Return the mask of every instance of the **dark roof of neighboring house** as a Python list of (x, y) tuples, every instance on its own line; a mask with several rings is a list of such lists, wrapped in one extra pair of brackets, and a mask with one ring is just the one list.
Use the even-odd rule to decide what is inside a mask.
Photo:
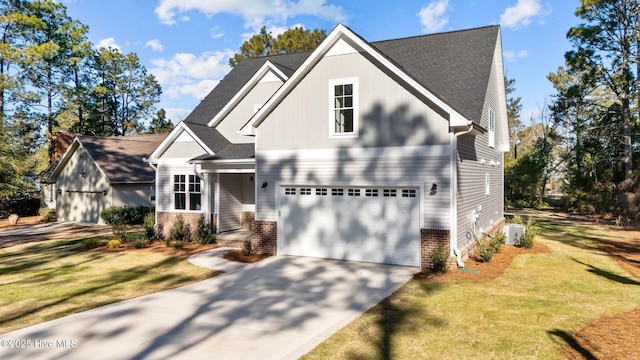
[[(470, 120), (479, 122), (487, 89), (499, 29), (498, 25), (484, 27), (369, 43), (382, 54), (392, 61), (422, 85)], [(292, 75), (299, 66), (307, 59), (311, 52), (303, 52), (244, 59), (234, 67), (186, 118), (185, 122), (204, 125), (208, 124), (213, 118), (233, 97), (266, 61), (270, 61), (288, 76)]]
[(133, 136), (107, 137), (108, 138), (81, 136), (76, 138), (105, 174), (112, 183), (141, 182), (153, 182), (155, 179), (154, 169), (142, 160), (149, 156), (155, 149), (166, 137), (168, 133), (164, 134), (160, 134)]

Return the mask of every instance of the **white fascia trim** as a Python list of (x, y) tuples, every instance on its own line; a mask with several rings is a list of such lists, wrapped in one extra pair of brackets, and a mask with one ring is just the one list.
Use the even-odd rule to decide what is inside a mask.
[(243, 130), (248, 126), (255, 127), (259, 126), (266, 117), (282, 99), (283, 95), (287, 94), (312, 68), (343, 36), (347, 38), (356, 45), (356, 47), (366, 52), (386, 68), (390, 70), (408, 84), (414, 88), (421, 94), (450, 114), (450, 126), (464, 126), (471, 122), (421, 85), (366, 42), (341, 23), (336, 26), (336, 27), (296, 71), (291, 77), (253, 117), (250, 122), (241, 129), (241, 134), (250, 133), (248, 130)]
[(185, 131), (191, 136), (193, 140), (197, 143), (210, 155), (216, 155), (191, 129), (182, 122), (180, 122), (155, 150), (152, 153), (148, 158), (148, 161), (156, 164), (160, 162), (159, 155), (161, 154), (171, 145), (172, 145), (177, 138)]
[(495, 147), (502, 152), (508, 152), (510, 149), (510, 139), (509, 135), (506, 97), (506, 92), (504, 84), (504, 69), (501, 36), (501, 31), (499, 27), (497, 36), (496, 47), (494, 53), (494, 61), (496, 65), (496, 82), (498, 86), (499, 115), (500, 121), (500, 129), (502, 133), (500, 144)]
[(255, 159), (242, 159), (238, 160), (234, 159), (227, 159), (225, 160), (197, 160), (193, 161), (189, 160), (188, 162), (190, 163), (207, 164), (230, 164), (228, 163), (237, 164), (255, 164)]
[(289, 78), (269, 61), (266, 61), (251, 78), (217, 114), (213, 118), (208, 124), (209, 127), (216, 127), (246, 95), (267, 75), (271, 72), (274, 74), (284, 82)]
[(56, 166), (51, 174), (46, 180), (51, 183), (56, 183), (58, 177), (66, 164), (70, 159), (73, 154), (77, 149), (81, 145), (77, 137), (75, 137), (71, 145), (67, 149)]
[(256, 159), (261, 160), (272, 160), (287, 159), (293, 157), (300, 159), (310, 160), (314, 159), (355, 158), (384, 158), (419, 157), (442, 158), (447, 158), (451, 157), (452, 145), (433, 145), (431, 146), (415, 146), (393, 147), (355, 148), (325, 149), (284, 150), (264, 150), (256, 152)]

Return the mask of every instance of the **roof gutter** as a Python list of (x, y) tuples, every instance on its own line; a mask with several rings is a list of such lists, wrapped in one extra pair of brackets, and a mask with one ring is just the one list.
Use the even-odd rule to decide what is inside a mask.
[(148, 164), (149, 166), (153, 168), (154, 172), (157, 171), (157, 167), (154, 162), (152, 158), (148, 157), (143, 157), (142, 160), (143, 162)]
[(464, 268), (464, 263), (462, 259), (462, 254), (458, 246), (457, 219), (457, 146), (457, 138), (459, 137), (473, 132), (475, 124), (472, 122), (468, 122), (466, 129), (453, 133), (452, 140), (452, 151), (451, 156), (452, 162), (451, 173), (452, 184), (451, 201), (452, 205), (451, 209), (452, 213), (452, 249), (455, 256), (458, 268)]

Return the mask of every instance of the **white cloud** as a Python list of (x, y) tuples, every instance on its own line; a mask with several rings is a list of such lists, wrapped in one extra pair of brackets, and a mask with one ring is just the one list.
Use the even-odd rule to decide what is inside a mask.
[(150, 71), (156, 78), (163, 88), (163, 93), (167, 96), (174, 99), (178, 99), (188, 96), (199, 100), (203, 99), (229, 70), (228, 59), (235, 53), (229, 49), (224, 51), (208, 52), (197, 55), (189, 53), (178, 53), (169, 58), (152, 59)]
[(540, 0), (518, 0), (515, 6), (508, 7), (500, 17), (500, 24), (505, 27), (516, 29), (527, 26), (531, 23), (534, 17), (545, 16), (552, 12), (549, 4), (545, 10), (540, 3)]
[(175, 108), (159, 106), (159, 108), (163, 108), (166, 112), (166, 117), (172, 121), (175, 126), (178, 122), (179, 122), (185, 119), (193, 109), (177, 108)]
[(212, 28), (210, 34), (213, 39), (217, 39), (222, 37), (226, 34), (217, 26)]
[(115, 38), (111, 37), (103, 39), (102, 39), (97, 42), (94, 46), (96, 49), (105, 48), (110, 48), (117, 49), (119, 52), (122, 48), (116, 43)]
[(434, 0), (425, 7), (423, 7), (417, 15), (419, 18), (424, 32), (427, 33), (438, 31), (445, 27), (449, 20), (446, 14), (448, 7), (448, 0)]
[(157, 52), (162, 52), (163, 50), (163, 46), (160, 41), (159, 39), (152, 39), (154, 40), (147, 41), (145, 45), (145, 47), (147, 47), (151, 48), (152, 51)]
[(517, 52), (509, 50), (505, 50), (503, 53), (505, 59), (509, 62), (514, 62), (518, 59), (521, 58), (525, 58), (529, 55), (527, 51), (525, 50), (521, 50)]
[(162, 23), (169, 24), (175, 24), (177, 15), (191, 11), (199, 11), (208, 16), (225, 13), (241, 16), (244, 20), (246, 28), (258, 29), (264, 25), (284, 24), (288, 18), (303, 15), (309, 15), (336, 22), (344, 22), (346, 17), (341, 6), (326, 4), (326, 0), (303, 0), (295, 1), (267, 0), (227, 0), (213, 1), (191, 0), (160, 0), (155, 10), (155, 14)]

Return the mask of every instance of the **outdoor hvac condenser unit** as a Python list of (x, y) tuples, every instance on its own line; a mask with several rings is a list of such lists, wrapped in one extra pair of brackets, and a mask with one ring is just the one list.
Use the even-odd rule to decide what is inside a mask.
[(503, 232), (507, 235), (506, 239), (506, 243), (511, 245), (515, 245), (519, 244), (521, 236), (525, 233), (525, 227), (520, 224), (506, 224)]

